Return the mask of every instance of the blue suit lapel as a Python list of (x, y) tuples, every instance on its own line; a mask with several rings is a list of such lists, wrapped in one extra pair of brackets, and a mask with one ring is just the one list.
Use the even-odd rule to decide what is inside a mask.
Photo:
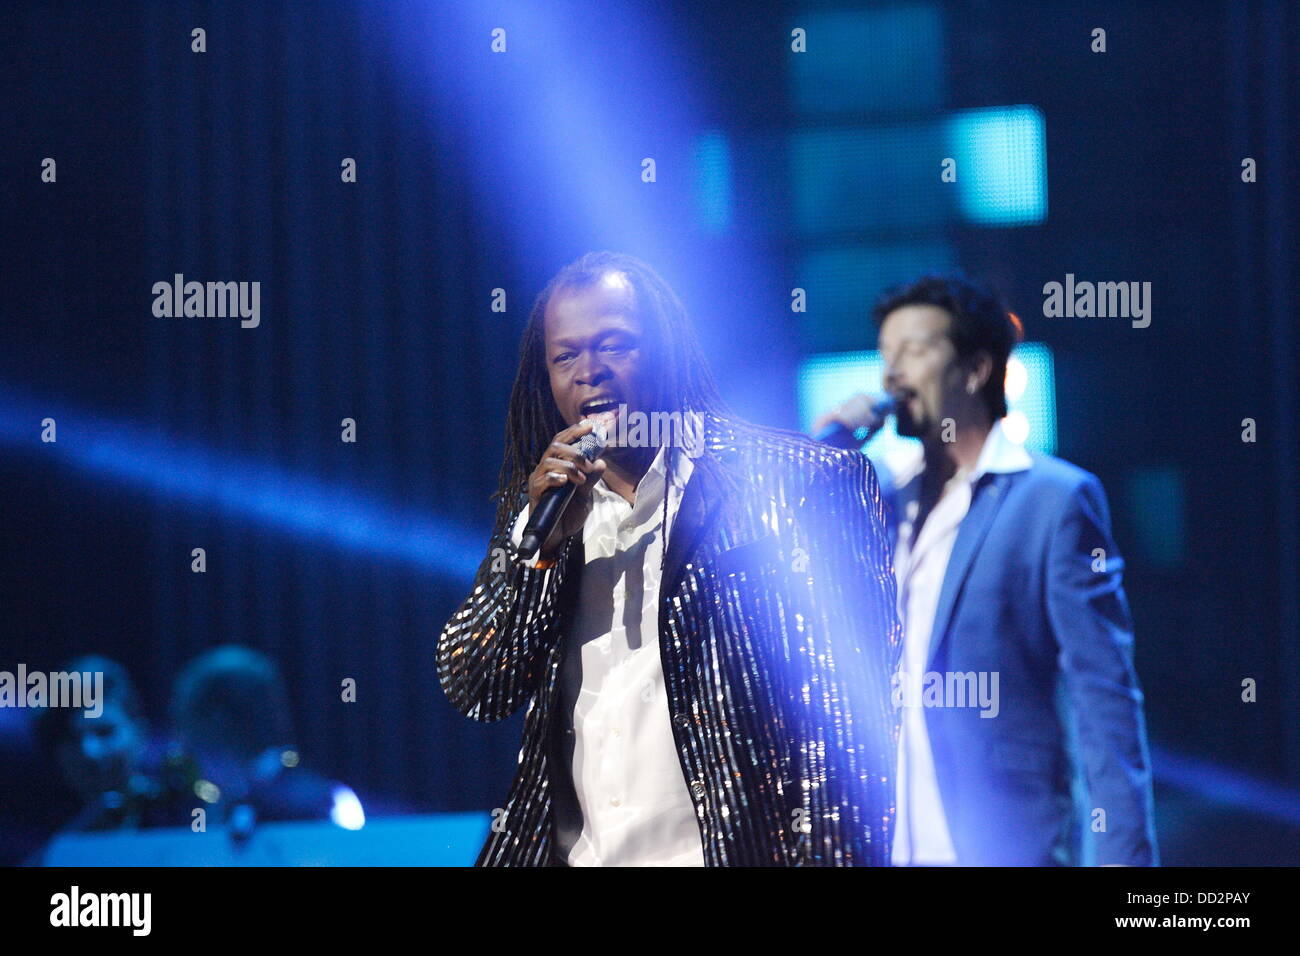
[(969, 511), (960, 524), (946, 570), (932, 628), (926, 669), (931, 667), (946, 636), (954, 610), (957, 597), (968, 575), (975, 558), (989, 530), (1012, 477), (1007, 474), (985, 474), (977, 484)]

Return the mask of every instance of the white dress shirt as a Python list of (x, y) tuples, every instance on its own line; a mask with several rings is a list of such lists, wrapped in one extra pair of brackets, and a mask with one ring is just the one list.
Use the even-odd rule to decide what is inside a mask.
[(937, 782), (921, 694), (938, 601), (959, 527), (969, 511), (974, 485), (983, 474), (1024, 470), (1033, 464), (1026, 451), (1008, 439), (997, 422), (987, 436), (974, 469), (956, 472), (949, 480), (913, 543), (912, 533), (919, 510), (919, 495), (924, 461), (920, 453), (908, 468), (900, 469), (894, 479), (900, 516), (895, 560), (899, 614), (904, 626), (904, 647), (900, 666), (903, 700), (897, 783), (897, 822), (892, 854), (893, 865), (955, 865), (957, 861)]
[[(634, 506), (600, 482), (593, 489), (591, 511), (582, 529), (585, 562), (571, 631), (561, 636), (565, 644), (557, 716), (572, 737), (572, 791), (581, 812), (581, 834), (567, 839), (557, 826), (557, 848), (571, 866), (704, 866), (703, 847), (694, 805), (688, 791), (672, 730), (660, 656), (658, 625), (666, 449), (662, 448), (637, 487)], [(679, 448), (669, 493), (667, 521), (669, 534), (694, 463)], [(516, 520), (513, 535), (517, 545), (529, 513), (526, 506)]]

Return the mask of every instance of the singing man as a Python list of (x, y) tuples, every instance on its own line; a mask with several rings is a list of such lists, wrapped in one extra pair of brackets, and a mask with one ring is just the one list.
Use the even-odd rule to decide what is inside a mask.
[[(898, 597), (906, 637), (895, 699), (903, 714), (899, 767), (897, 832), (892, 855), (895, 865), (1154, 865), (1158, 862), (1143, 697), (1133, 663), (1133, 627), (1122, 583), (1123, 561), (1112, 537), (1106, 496), (1097, 477), (1058, 458), (1029, 453), (1004, 432), (1006, 367), (1020, 330), (995, 293), (981, 284), (958, 277), (928, 276), (885, 294), (875, 307), (886, 390), (894, 401), (899, 435), (919, 439), (914, 460), (889, 480), (885, 500), (896, 545)], [(851, 428), (862, 424), (849, 411), (870, 403), (847, 403), (826, 417)]]
[[(680, 300), (651, 267), (629, 255), (590, 253), (562, 269), (539, 295), (527, 323), (509, 409), (494, 532), (468, 597), (445, 626), (436, 653), (441, 684), (453, 705), (473, 720), (498, 721), (527, 706), (517, 774), (478, 859), (478, 865), (669, 866), (889, 865), (898, 715), (889, 696), (902, 643), (880, 486), (866, 457), (739, 420), (722, 403)], [(530, 512), (547, 490), (570, 482), (576, 491), (551, 536), (530, 560), (516, 550)], [(573, 447), (599, 423), (611, 442), (593, 463)], [(697, 423), (699, 428), (647, 428), (647, 421)]]

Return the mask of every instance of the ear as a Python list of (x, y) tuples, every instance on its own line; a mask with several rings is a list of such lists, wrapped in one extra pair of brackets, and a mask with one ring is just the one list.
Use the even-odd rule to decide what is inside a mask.
[(986, 352), (979, 352), (973, 357), (969, 370), (966, 375), (965, 388), (968, 394), (974, 395), (981, 391), (988, 382), (991, 376), (993, 367), (991, 355)]

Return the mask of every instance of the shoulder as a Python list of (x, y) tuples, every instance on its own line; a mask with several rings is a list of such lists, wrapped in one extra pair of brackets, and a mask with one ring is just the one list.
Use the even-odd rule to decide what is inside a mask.
[(798, 432), (756, 424), (737, 417), (729, 416), (710, 416), (706, 421), (706, 431), (715, 444), (723, 446), (729, 445), (742, 455), (762, 455), (793, 460), (805, 459), (823, 449), (830, 447)]
[(1031, 456), (1034, 465), (1026, 472), (1026, 483), (1038, 493), (1049, 493), (1065, 497), (1073, 497), (1087, 490), (1100, 489), (1100, 483), (1096, 476), (1084, 469), (1069, 462), (1051, 455), (1034, 452)]
[(801, 483), (856, 479), (876, 482), (869, 459), (859, 452), (840, 449), (815, 440), (801, 433), (756, 424), (728, 416), (711, 419), (709, 437), (713, 449), (739, 462), (750, 476), (764, 471)]
[(870, 460), (860, 452), (844, 450), (814, 440), (802, 434), (731, 419), (715, 433), (719, 439), (711, 449), (734, 481), (744, 506), (761, 515), (785, 514), (827, 533), (852, 521), (885, 522), (884, 504), (878, 479)]
[(1038, 514), (1050, 517), (1054, 524), (1069, 520), (1071, 516), (1081, 514), (1094, 516), (1105, 522), (1109, 522), (1109, 507), (1102, 484), (1094, 474), (1065, 460), (1049, 455), (1032, 452), (1033, 466), (1023, 474), (1016, 490), (1023, 505)]
[(787, 465), (803, 470), (815, 471), (822, 468), (860, 467), (866, 460), (860, 453), (842, 450), (818, 441), (802, 433), (752, 423), (739, 418), (716, 416), (709, 421), (709, 433), (713, 447), (732, 450), (735, 455), (747, 459), (762, 459), (777, 465)]

